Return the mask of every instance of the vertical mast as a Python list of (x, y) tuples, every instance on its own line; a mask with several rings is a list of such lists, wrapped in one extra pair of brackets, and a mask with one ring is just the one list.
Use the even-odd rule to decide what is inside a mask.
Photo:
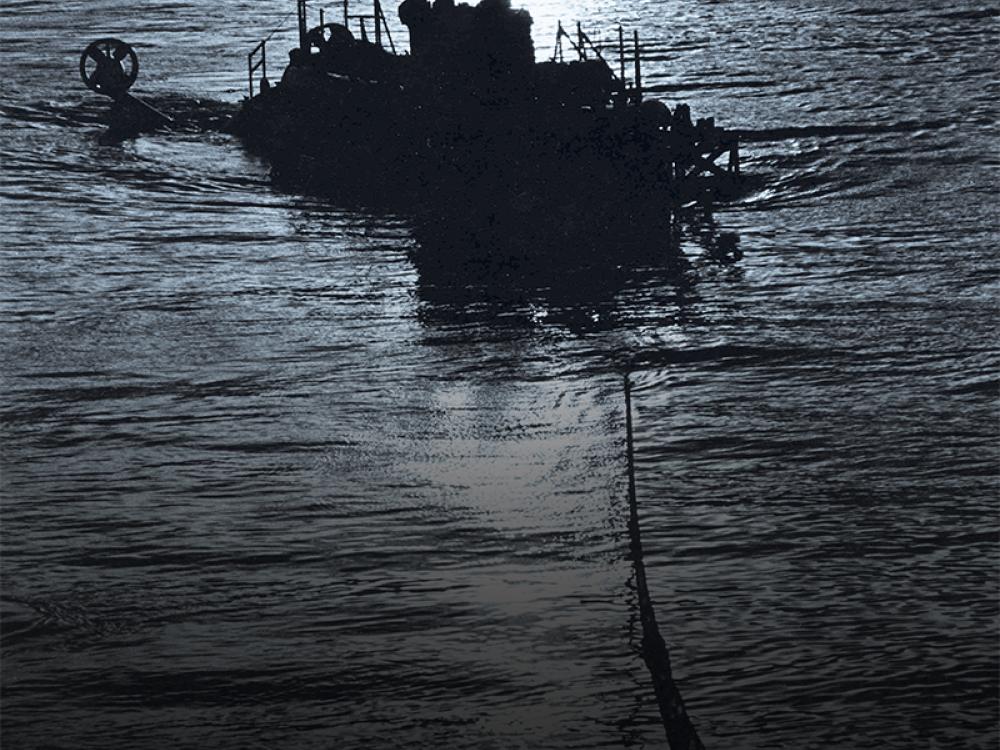
[(620, 78), (623, 90), (625, 86), (625, 64), (624, 41), (624, 33), (623, 28), (620, 24), (618, 28), (619, 46), (619, 56)]
[(634, 57), (635, 95), (636, 103), (640, 103), (642, 99), (641, 57), (640, 53), (639, 36), (637, 28), (634, 32)]
[(308, 52), (306, 38), (307, 37), (306, 0), (297, 0), (298, 27), (299, 33), (299, 48), (304, 52)]

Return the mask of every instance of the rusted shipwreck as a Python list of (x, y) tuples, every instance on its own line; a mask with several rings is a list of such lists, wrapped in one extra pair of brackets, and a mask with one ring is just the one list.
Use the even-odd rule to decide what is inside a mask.
[[(276, 178), (311, 190), (364, 200), (392, 200), (480, 225), (584, 234), (641, 228), (654, 232), (670, 219), (670, 207), (684, 201), (729, 196), (741, 183), (738, 139), (708, 119), (693, 122), (685, 104), (673, 109), (643, 95), (641, 46), (637, 31), (628, 36), (621, 27), (610, 43), (595, 44), (578, 24), (573, 34), (559, 25), (552, 59), (536, 63), (529, 13), (511, 7), (509, 0), (482, 0), (475, 7), (446, 0), (405, 0), (398, 6), (399, 20), (409, 29), (409, 52), (397, 52), (380, 0), (366, 13), (354, 14), (346, 0), (337, 22), (328, 22), (324, 11), (313, 15), (304, 0), (297, 0), (298, 41), (278, 82), (269, 78), (266, 40), (248, 55), (248, 96), (229, 129), (271, 162)], [(310, 27), (309, 16), (318, 15), (319, 24)]]

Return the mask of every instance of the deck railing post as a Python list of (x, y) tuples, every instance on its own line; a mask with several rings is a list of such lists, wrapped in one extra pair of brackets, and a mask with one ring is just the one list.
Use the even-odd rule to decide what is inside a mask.
[(582, 24), (578, 20), (577, 25), (577, 44), (580, 60), (586, 60), (586, 53), (584, 43), (584, 35), (582, 29)]
[(625, 85), (625, 64), (624, 41), (624, 33), (623, 28), (620, 24), (618, 28), (619, 46), (619, 58), (620, 76), (623, 88)]
[(637, 28), (633, 34), (634, 48), (634, 57), (635, 95), (636, 103), (641, 103), (642, 99), (641, 63), (640, 53), (639, 36)]
[(343, 0), (344, 25), (345, 27), (349, 28), (349, 0)]
[(382, 28), (381, 23), (383, 19), (380, 2), (379, 0), (374, 0), (374, 8), (375, 36), (376, 44), (380, 47), (382, 46), (381, 37)]

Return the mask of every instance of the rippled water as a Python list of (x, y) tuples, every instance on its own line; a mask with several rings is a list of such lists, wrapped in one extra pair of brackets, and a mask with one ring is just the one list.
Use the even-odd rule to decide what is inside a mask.
[[(3, 747), (658, 747), (665, 743), (648, 674), (636, 651), (639, 634), (626, 527), (621, 362), (634, 361), (637, 479), (650, 585), (686, 705), (708, 748), (995, 747), (998, 738), (997, 293), (997, 10), (990, 3), (759, 1), (528, 0), (541, 56), (559, 20), (582, 19), (597, 37), (620, 21), (640, 28), (650, 57), (645, 79), (652, 93), (746, 132), (746, 167), (763, 185), (735, 204), (685, 223), (680, 251), (649, 267), (515, 271), (427, 266), (427, 245), (405, 218), (275, 191), (264, 166), (228, 137), (196, 128), (106, 146), (99, 120), (107, 105), (78, 84), (77, 55), (89, 39), (113, 33), (135, 43), (143, 65), (136, 91), (173, 110), (224, 112), (243, 95), (246, 52), (295, 8), (284, 0), (142, 3), (132, 10), (98, 2), (8, 2), (0, 12), (6, 64), (0, 99), (3, 162), (2, 323)], [(744, 259), (729, 265), (712, 260), (721, 235), (737, 233)]]

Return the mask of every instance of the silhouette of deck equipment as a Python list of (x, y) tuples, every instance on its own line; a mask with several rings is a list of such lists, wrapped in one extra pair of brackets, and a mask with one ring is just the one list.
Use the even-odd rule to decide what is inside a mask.
[[(695, 200), (706, 204), (738, 195), (742, 185), (739, 133), (715, 126), (713, 117), (693, 121), (687, 104), (669, 105), (644, 96), (640, 36), (618, 27), (611, 39), (596, 43), (578, 23), (573, 34), (558, 23), (552, 58), (536, 63), (529, 12), (512, 8), (509, 0), (481, 0), (476, 6), (445, 0), (402, 0), (397, 11), (410, 36), (409, 52), (398, 52), (380, 0), (373, 0), (371, 13), (354, 13), (350, 0), (342, 0), (342, 22), (328, 22), (324, 10), (311, 28), (306, 0), (297, 0), (298, 40), (278, 81), (268, 78), (268, 38), (258, 43), (247, 56), (247, 96), (226, 127), (269, 161), (276, 181), (309, 191), (410, 210), (426, 222), (447, 222), (450, 228), (512, 236), (529, 243), (541, 236), (581, 246), (600, 236), (627, 242), (665, 236), (676, 206)], [(139, 64), (134, 48), (117, 38), (92, 41), (80, 57), (80, 75), (87, 88), (113, 99), (110, 137), (123, 137), (176, 124), (173, 118), (128, 92), (138, 76)]]
[(723, 199), (736, 193), (741, 183), (739, 139), (709, 118), (693, 122), (687, 105), (668, 106), (643, 94), (642, 49), (637, 31), (628, 36), (620, 26), (611, 42), (596, 44), (578, 23), (573, 34), (559, 24), (552, 58), (536, 63), (529, 13), (511, 7), (509, 0), (483, 0), (474, 6), (446, 0), (403, 0), (397, 11), (410, 36), (409, 53), (397, 52), (380, 0), (375, 0), (370, 13), (356, 14), (347, 0), (339, 22), (329, 22), (321, 9), (317, 25), (310, 28), (306, 0), (297, 0), (299, 42), (278, 81), (269, 79), (267, 39), (247, 54), (248, 94), (230, 129), (271, 162), (276, 177), (312, 191), (349, 194), (362, 199), (397, 199), (409, 206), (451, 208), (451, 216), (475, 216), (478, 221), (565, 225), (577, 232), (618, 231), (630, 224), (656, 222), (675, 203), (696, 199)]
[(81, 78), (85, 85), (93, 91), (110, 97), (114, 102), (110, 115), (112, 130), (123, 135), (153, 129), (172, 124), (174, 119), (145, 102), (127, 92), (138, 78), (139, 67), (138, 56), (133, 48), (124, 41), (111, 37), (94, 40), (82, 52), (79, 65)]

